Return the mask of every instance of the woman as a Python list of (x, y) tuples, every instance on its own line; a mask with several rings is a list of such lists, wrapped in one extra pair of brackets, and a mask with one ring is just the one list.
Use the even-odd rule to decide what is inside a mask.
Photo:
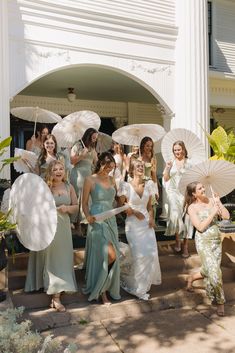
[(36, 262), (35, 252), (31, 252), (29, 258), (28, 269), (25, 287), (25, 292), (37, 290), (43, 287), (48, 295), (52, 295), (52, 298), (50, 306), (58, 311), (65, 311), (65, 307), (61, 303), (60, 298), (62, 292), (73, 292), (77, 291), (76, 281), (73, 266), (73, 252), (72, 237), (70, 225), (70, 219), (69, 215), (77, 211), (78, 207), (77, 202), (77, 198), (73, 186), (65, 182), (65, 169), (63, 163), (55, 160), (49, 164), (46, 176), (46, 181), (54, 197), (57, 208), (57, 214), (58, 218), (56, 234), (51, 244), (44, 250), (40, 251), (40, 263)]
[(115, 174), (119, 180), (119, 182), (124, 180), (126, 172), (126, 154), (124, 153), (123, 146), (116, 142), (113, 142), (113, 156), (115, 160), (116, 166), (115, 170)]
[[(94, 169), (95, 165), (97, 161), (97, 154), (95, 149), (98, 133), (94, 128), (88, 128), (85, 132), (82, 138), (82, 142), (80, 141), (74, 145), (71, 151), (71, 162), (74, 166), (71, 171), (70, 179), (71, 183), (74, 187), (77, 196), (79, 200), (79, 209), (80, 215), (79, 213), (78, 222), (83, 218), (81, 211), (81, 198), (84, 181), (87, 176), (91, 175)], [(73, 216), (73, 221), (77, 221), (76, 220)]]
[(130, 247), (131, 257), (131, 265), (132, 271), (129, 273), (122, 273), (122, 264), (121, 267), (121, 285), (126, 291), (144, 300), (148, 300), (149, 296), (148, 292), (153, 284), (157, 285), (161, 283), (161, 274), (158, 256), (158, 252), (154, 227), (154, 217), (151, 203), (152, 201), (152, 197), (155, 193), (155, 189), (153, 181), (144, 179), (144, 163), (139, 160), (134, 160), (132, 169), (133, 171), (132, 180), (128, 183), (123, 182), (118, 194), (120, 197), (121, 203), (128, 202), (131, 207), (126, 212), (127, 216), (126, 221), (126, 236)]
[[(188, 238), (192, 238), (193, 233), (193, 229), (189, 222), (187, 218), (185, 223), (183, 221), (183, 211), (184, 199), (183, 195), (179, 191), (178, 186), (182, 176), (186, 170), (192, 167), (189, 161), (187, 151), (185, 145), (183, 141), (176, 141), (172, 147), (172, 151), (174, 155), (174, 161), (168, 161), (163, 172), (163, 183), (165, 187), (167, 195), (168, 210), (168, 214), (167, 227), (165, 235), (170, 236), (175, 235), (175, 246), (174, 250), (178, 253), (181, 252), (181, 239), (183, 239), (183, 250), (182, 257), (187, 258), (190, 256), (188, 250)], [(186, 223), (187, 221), (187, 227), (188, 233), (186, 230)]]
[(153, 141), (150, 137), (146, 136), (141, 140), (140, 145), (140, 149), (139, 147), (140, 154), (133, 154), (131, 158), (131, 164), (129, 170), (129, 175), (133, 174), (132, 173), (132, 161), (136, 159), (139, 159), (143, 161), (144, 165), (144, 176), (145, 180), (152, 180), (154, 183), (155, 189), (155, 193), (153, 197), (152, 195), (152, 203), (154, 215), (154, 220), (156, 217), (156, 211), (157, 201), (159, 198), (158, 184), (157, 175), (157, 161), (154, 155), (154, 145)]
[(186, 211), (188, 214), (193, 225), (196, 229), (195, 241), (196, 243), (196, 248), (201, 261), (202, 266), (200, 272), (189, 275), (187, 289), (189, 291), (193, 291), (193, 281), (204, 278), (207, 295), (211, 301), (217, 305), (217, 314), (220, 316), (224, 316), (224, 305), (225, 301), (223, 288), (221, 268), (220, 269), (222, 248), (221, 245), (221, 235), (216, 221), (218, 216), (224, 219), (229, 219), (230, 216), (228, 211), (222, 204), (218, 196), (213, 195), (213, 198), (208, 198), (205, 193), (205, 187), (199, 182), (193, 182), (187, 186), (185, 198)]
[[(115, 161), (111, 153), (105, 152), (99, 156), (94, 175), (86, 177), (83, 190), (82, 203), (83, 210), (88, 223), (85, 263), (86, 273), (86, 285), (83, 293), (89, 294), (88, 301), (97, 300), (101, 297), (103, 304), (107, 305), (111, 304), (107, 296), (107, 291), (114, 300), (120, 299), (120, 278), (119, 255), (118, 232), (115, 215), (112, 217), (100, 223), (96, 223), (95, 215), (113, 208), (113, 204), (116, 193), (116, 189), (114, 179), (108, 175), (115, 167)], [(89, 199), (91, 196), (91, 207), (89, 207)]]
[(26, 142), (26, 150), (34, 152), (37, 156), (39, 156), (43, 147), (43, 144), (44, 140), (49, 133), (49, 131), (47, 127), (46, 126), (42, 126), (42, 127), (38, 129), (36, 133), (36, 138), (34, 134), (31, 138), (31, 139)]

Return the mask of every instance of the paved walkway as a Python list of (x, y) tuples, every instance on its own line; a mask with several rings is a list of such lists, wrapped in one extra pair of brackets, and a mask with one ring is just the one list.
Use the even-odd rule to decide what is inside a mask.
[[(174, 353), (235, 353), (235, 303), (230, 303), (226, 305), (226, 316), (221, 318), (217, 317), (215, 313), (215, 308), (202, 305), (194, 308), (187, 308), (164, 310), (140, 314), (129, 317), (112, 318), (93, 322), (87, 322), (82, 320), (77, 324), (46, 331), (42, 334), (52, 334), (65, 343), (76, 343), (78, 348), (77, 353)], [(59, 318), (60, 313), (56, 313)]]

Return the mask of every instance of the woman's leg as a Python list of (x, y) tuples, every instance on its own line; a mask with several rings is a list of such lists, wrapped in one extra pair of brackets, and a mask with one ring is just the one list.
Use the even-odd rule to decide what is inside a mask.
[(193, 287), (193, 282), (197, 280), (202, 279), (204, 278), (200, 272), (196, 272), (198, 273), (194, 273), (190, 275), (189, 276), (188, 278), (186, 290), (190, 292), (193, 292), (194, 288)]
[(180, 237), (178, 233), (176, 233), (175, 236), (175, 245), (174, 249), (176, 252), (180, 252), (181, 250), (181, 241)]
[[(108, 259), (109, 271), (111, 268), (113, 263), (115, 262), (116, 258), (116, 252), (111, 242), (110, 244), (109, 242), (108, 247)], [(111, 303), (108, 298), (106, 292), (103, 292), (101, 295), (102, 300), (103, 304), (108, 305), (112, 304)]]
[(186, 238), (184, 238), (183, 243), (183, 250), (182, 257), (184, 258), (188, 258), (190, 256), (188, 250), (188, 239)]

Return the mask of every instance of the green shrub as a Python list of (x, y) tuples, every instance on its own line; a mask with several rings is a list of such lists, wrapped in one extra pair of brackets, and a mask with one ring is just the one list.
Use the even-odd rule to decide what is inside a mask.
[(0, 352), (3, 353), (66, 353), (75, 353), (77, 349), (75, 345), (70, 345), (64, 351), (60, 342), (53, 338), (52, 334), (44, 338), (38, 333), (31, 331), (32, 324), (30, 320), (26, 320), (19, 322), (17, 322), (22, 315), (24, 309), (21, 307), (17, 309), (9, 309), (5, 311), (0, 312)]

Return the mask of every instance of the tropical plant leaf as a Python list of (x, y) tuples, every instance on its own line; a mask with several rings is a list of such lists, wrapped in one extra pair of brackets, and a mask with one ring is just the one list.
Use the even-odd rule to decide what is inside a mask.
[(0, 150), (4, 149), (5, 148), (10, 146), (12, 139), (11, 135), (10, 137), (8, 137), (2, 141), (0, 141)]
[(225, 130), (220, 126), (219, 126), (214, 130), (213, 131), (211, 135), (212, 140), (213, 139), (217, 146), (219, 151), (218, 155), (224, 154), (226, 153), (228, 149), (230, 144), (229, 141), (228, 136)]

